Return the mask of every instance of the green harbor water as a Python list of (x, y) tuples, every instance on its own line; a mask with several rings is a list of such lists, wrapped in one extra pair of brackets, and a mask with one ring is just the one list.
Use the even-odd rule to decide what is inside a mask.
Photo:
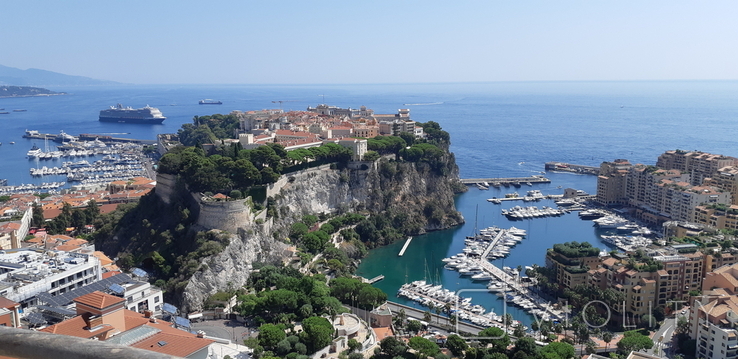
[(406, 241), (399, 241), (387, 246), (371, 250), (358, 269), (357, 274), (367, 278), (384, 275), (384, 279), (374, 285), (386, 292), (390, 300), (423, 309), (421, 304), (397, 296), (397, 291), (403, 284), (418, 280), (425, 280), (455, 291), (473, 289), (478, 291), (460, 293), (464, 297), (472, 297), (472, 304), (479, 304), (499, 315), (511, 313), (515, 319), (528, 326), (535, 319), (520, 308), (505, 305), (502, 299), (486, 291), (486, 282), (476, 282), (467, 277), (462, 277), (455, 271), (445, 269), (441, 259), (462, 252), (465, 237), (474, 234), (475, 222), (479, 229), (494, 225), (504, 228), (517, 227), (528, 231), (527, 238), (511, 250), (508, 258), (491, 261), (497, 266), (523, 267), (535, 264), (544, 265), (546, 250), (555, 244), (569, 241), (588, 242), (604, 250), (611, 249), (600, 240), (600, 235), (607, 233), (597, 230), (591, 221), (580, 220), (575, 212), (561, 216), (514, 221), (509, 220), (501, 214), (501, 209), (507, 209), (517, 205), (524, 206), (544, 206), (557, 207), (551, 199), (538, 202), (511, 201), (498, 205), (488, 202), (487, 198), (504, 197), (505, 193), (516, 191), (523, 195), (527, 190), (536, 189), (545, 194), (562, 194), (564, 188), (570, 187), (594, 193), (597, 177), (564, 173), (547, 173), (546, 177), (553, 181), (549, 184), (537, 184), (520, 188), (491, 188), (485, 192), (470, 186), (469, 191), (456, 197), (456, 207), (464, 216), (466, 223), (453, 228), (414, 237), (403, 256), (397, 256)]

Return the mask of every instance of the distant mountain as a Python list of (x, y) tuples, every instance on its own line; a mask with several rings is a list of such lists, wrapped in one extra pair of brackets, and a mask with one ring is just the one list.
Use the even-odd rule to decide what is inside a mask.
[(67, 75), (55, 72), (31, 68), (31, 69), (24, 70), (0, 65), (0, 85), (31, 86), (78, 86), (101, 85), (106, 85), (119, 84), (118, 82), (93, 79), (88, 77)]
[(67, 93), (61, 92), (57, 92), (51, 91), (47, 89), (34, 87), (8, 86), (0, 86), (0, 98), (7, 97), (23, 97), (40, 96), (63, 95)]

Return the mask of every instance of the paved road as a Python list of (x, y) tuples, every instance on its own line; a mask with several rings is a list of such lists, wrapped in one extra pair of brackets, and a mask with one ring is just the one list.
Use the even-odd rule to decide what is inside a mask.
[(668, 354), (672, 354), (676, 348), (672, 347), (673, 341), (673, 337), (677, 328), (678, 319), (683, 316), (689, 319), (690, 312), (688, 308), (682, 312), (678, 312), (675, 317), (666, 318), (660, 328), (653, 336), (654, 346), (648, 353), (660, 356), (665, 356)]
[(647, 353), (659, 356), (663, 356), (669, 350), (672, 336), (676, 325), (676, 318), (666, 318), (661, 326), (658, 331), (654, 334), (653, 339), (654, 344), (653, 348), (647, 351)]
[[(404, 309), (407, 316), (422, 320), (427, 309), (423, 308), (415, 308), (392, 302), (388, 302), (388, 306), (393, 313), (397, 313), (400, 309)], [(458, 325), (458, 331), (462, 331), (467, 333), (478, 334), (482, 330), (487, 328), (471, 324), (460, 322)], [(432, 319), (428, 326), (435, 328), (445, 330), (442, 326), (437, 325), (438, 322), (445, 326), (448, 317), (432, 314)]]

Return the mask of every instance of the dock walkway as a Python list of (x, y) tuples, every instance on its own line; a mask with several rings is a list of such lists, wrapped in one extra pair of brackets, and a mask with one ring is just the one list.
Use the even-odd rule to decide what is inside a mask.
[(403, 256), (405, 252), (413, 238), (414, 237), (408, 237), (408, 238), (405, 243), (398, 255), (399, 256)]
[(468, 185), (473, 185), (479, 183), (487, 182), (491, 184), (494, 183), (512, 183), (516, 182), (524, 184), (528, 182), (533, 183), (551, 183), (550, 179), (540, 176), (533, 176), (529, 177), (523, 177), (501, 178), (482, 178), (460, 179), (461, 183)]

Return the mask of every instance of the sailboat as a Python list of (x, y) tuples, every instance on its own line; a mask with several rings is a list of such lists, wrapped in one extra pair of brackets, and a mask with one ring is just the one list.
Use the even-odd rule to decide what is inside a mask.
[(475, 212), (475, 223), (472, 236), (467, 236), (466, 239), (478, 239), (479, 237), (478, 225), (477, 221), (478, 211), (478, 204), (477, 204)]

